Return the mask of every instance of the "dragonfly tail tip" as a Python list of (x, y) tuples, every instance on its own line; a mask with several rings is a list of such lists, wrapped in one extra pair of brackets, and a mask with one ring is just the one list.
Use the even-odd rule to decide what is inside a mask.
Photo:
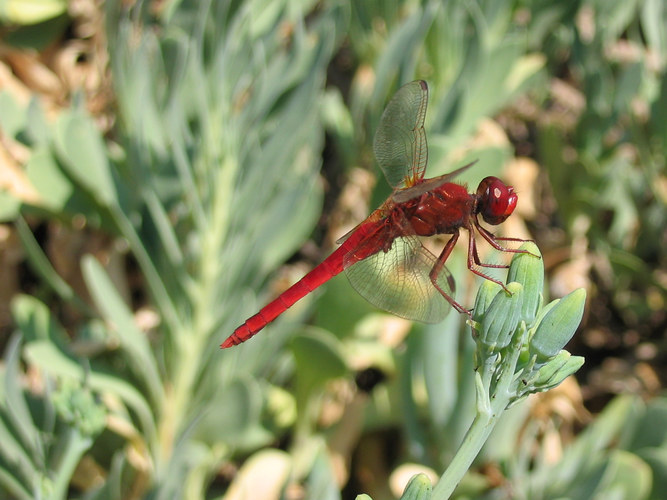
[(226, 349), (234, 346), (239, 344), (240, 342), (239, 341), (233, 333), (232, 335), (225, 340), (220, 346), (221, 349)]

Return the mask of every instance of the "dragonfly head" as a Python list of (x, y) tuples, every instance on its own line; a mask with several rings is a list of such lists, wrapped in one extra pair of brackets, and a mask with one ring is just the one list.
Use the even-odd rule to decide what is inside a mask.
[(477, 213), (481, 214), (484, 221), (490, 224), (495, 225), (502, 223), (512, 214), (517, 204), (518, 198), (512, 187), (508, 186), (499, 179), (495, 177), (487, 177), (480, 182), (477, 191)]

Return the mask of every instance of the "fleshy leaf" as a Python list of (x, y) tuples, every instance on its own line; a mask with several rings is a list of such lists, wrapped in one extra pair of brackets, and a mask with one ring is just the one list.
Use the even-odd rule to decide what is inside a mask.
[(430, 480), (427, 475), (423, 473), (419, 473), (411, 478), (406, 487), (400, 500), (430, 500), (432, 496), (432, 485)]
[(585, 289), (577, 289), (559, 301), (542, 319), (530, 343), (531, 352), (536, 353), (540, 362), (556, 355), (571, 339), (580, 323), (583, 316), (586, 294)]
[(496, 283), (489, 280), (484, 280), (477, 293), (473, 313), (473, 317), (475, 321), (480, 322), (489, 306), (500, 290), (502, 290), (501, 286)]
[(579, 356), (571, 356), (569, 352), (562, 350), (555, 356), (551, 359), (542, 367), (538, 371), (535, 378), (532, 383), (532, 391), (546, 391), (560, 384), (563, 380), (577, 371), (584, 364), (584, 358)]
[(520, 320), (523, 291), (522, 285), (518, 283), (510, 283), (506, 286), (511, 294), (503, 293), (498, 293), (494, 298), (486, 312), (481, 322), (480, 341), (488, 347), (499, 349), (507, 346), (510, 342), (513, 334)]
[(515, 254), (512, 260), (508, 274), (507, 281), (521, 283), (524, 288), (524, 294), (522, 308), (522, 318), (529, 326), (534, 321), (541, 299), (544, 283), (544, 264), (538, 247), (532, 242), (527, 242), (520, 247), (521, 250), (525, 250), (531, 253)]

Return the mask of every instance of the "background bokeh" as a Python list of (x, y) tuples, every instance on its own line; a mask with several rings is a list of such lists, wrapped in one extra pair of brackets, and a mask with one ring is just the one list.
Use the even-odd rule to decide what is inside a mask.
[[(473, 189), (485, 175), (498, 175), (519, 192), (517, 212), (497, 230), (504, 235), (535, 240), (545, 258), (547, 301), (583, 286), (588, 297), (584, 321), (567, 350), (587, 359), (583, 368), (557, 388), (510, 408), (455, 494), (456, 498), (661, 498), (667, 488), (666, 309), (667, 247), (667, 6), (660, 0), (458, 0), (444, 1), (236, 0), (179, 1), (7, 0), (0, 7), (0, 279), (0, 497), (345, 499), (367, 492), (375, 500), (398, 498), (409, 476), (421, 470), (438, 477), (452, 458), (474, 414), (473, 344), (463, 318), (453, 313), (438, 325), (415, 325), (372, 308), (340, 276), (296, 305), (252, 341), (224, 352), (217, 346), (248, 316), (324, 258), (343, 236), (391, 193), (372, 156), (372, 138), (385, 104), (403, 82), (424, 78), (430, 90), (426, 127), (429, 146), (428, 178), (478, 160), (459, 180)], [(447, 263), (457, 282), (457, 300), (471, 306), (480, 281), (465, 269), (465, 245)], [(505, 258), (485, 249), (484, 258), (497, 263)]]

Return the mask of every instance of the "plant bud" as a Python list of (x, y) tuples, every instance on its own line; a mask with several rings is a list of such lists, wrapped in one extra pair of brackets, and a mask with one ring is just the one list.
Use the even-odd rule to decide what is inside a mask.
[(496, 294), (481, 321), (480, 340), (484, 345), (493, 349), (501, 349), (507, 346), (511, 341), (512, 336), (516, 329), (521, 318), (521, 308), (523, 293), (523, 286), (519, 283), (510, 283), (506, 286), (512, 295), (509, 295), (503, 291)]
[(563, 298), (553, 307), (547, 313), (540, 322), (532, 338), (530, 345), (531, 352), (537, 354), (538, 361), (544, 361), (555, 356), (567, 343), (571, 339), (582, 319), (586, 296), (585, 289), (577, 289)]

